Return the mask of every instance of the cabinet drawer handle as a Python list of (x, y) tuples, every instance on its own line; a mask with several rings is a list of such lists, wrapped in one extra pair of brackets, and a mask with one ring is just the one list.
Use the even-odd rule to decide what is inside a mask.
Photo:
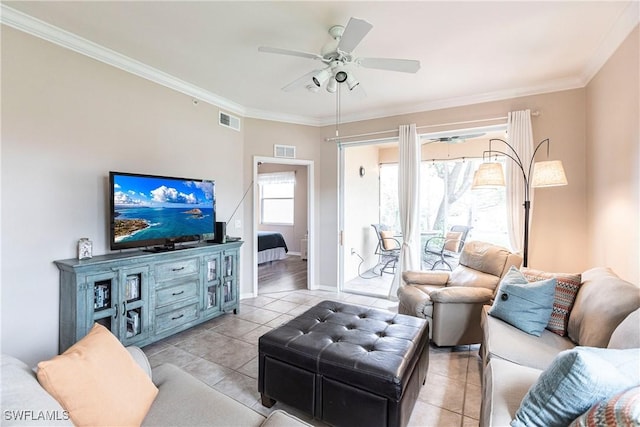
[(115, 305), (115, 313), (114, 318), (115, 320), (118, 316), (118, 307), (119, 306)]
[(174, 271), (174, 272), (183, 270), (186, 268), (183, 266), (179, 268), (173, 268), (172, 271)]
[(184, 293), (184, 290), (183, 290), (179, 292), (176, 292), (172, 293), (172, 296), (176, 296)]
[(176, 317), (172, 317), (172, 320), (176, 320), (181, 318), (184, 317), (184, 314), (180, 314), (180, 315)]

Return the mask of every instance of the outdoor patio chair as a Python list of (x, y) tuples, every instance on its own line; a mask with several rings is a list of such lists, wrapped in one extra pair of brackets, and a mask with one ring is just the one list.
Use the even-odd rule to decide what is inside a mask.
[[(424, 248), (423, 260), (425, 267), (430, 267), (431, 270), (442, 269), (452, 270), (457, 264), (459, 257), (469, 232), (472, 227), (460, 225), (453, 225), (450, 229), (444, 236), (437, 236), (429, 238), (426, 242)], [(441, 265), (441, 268), (436, 268)]]
[(372, 226), (375, 230), (378, 240), (375, 252), (379, 257), (378, 265), (380, 266), (380, 275), (387, 273), (394, 274), (399, 257), (401, 244), (398, 239), (395, 238), (393, 232), (386, 226), (382, 224), (372, 224)]

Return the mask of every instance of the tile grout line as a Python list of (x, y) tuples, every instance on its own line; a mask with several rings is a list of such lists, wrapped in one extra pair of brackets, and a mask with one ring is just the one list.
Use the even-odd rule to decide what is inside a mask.
[(465, 379), (465, 384), (463, 393), (462, 412), (460, 422), (460, 427), (464, 427), (464, 422), (467, 403), (466, 401), (468, 389), (469, 371), (469, 358), (470, 346), (467, 346), (467, 356), (466, 360)]
[[(270, 303), (285, 302), (303, 306), (309, 304), (315, 304), (315, 298), (334, 300), (345, 300), (349, 298), (337, 298), (335, 295), (317, 294), (310, 295), (303, 291), (292, 291), (279, 294), (272, 294), (258, 295), (258, 297), (264, 296), (270, 299)], [(252, 376), (240, 371), (249, 364), (253, 363), (254, 358), (236, 369), (227, 367), (213, 360), (210, 360), (192, 352), (195, 348), (190, 351), (182, 347), (184, 340), (175, 342), (165, 344), (168, 346), (163, 350), (171, 348), (184, 351), (194, 357), (198, 360), (219, 365), (229, 371), (243, 376), (248, 378), (252, 381), (257, 380)], [(465, 423), (465, 413), (470, 406), (466, 400), (473, 393), (468, 388), (468, 383), (471, 377), (469, 370), (470, 368), (471, 346), (466, 346), (466, 356), (464, 377), (464, 389), (462, 395), (463, 400), (461, 411), (460, 427), (464, 427)], [(228, 377), (228, 375), (224, 375), (214, 383), (209, 383), (209, 386), (219, 391), (245, 406), (265, 416), (265, 411), (261, 411), (256, 407), (260, 404), (260, 399), (252, 400), (251, 405), (247, 399), (242, 400), (232, 395), (228, 395), (223, 390), (216, 387)], [(252, 310), (264, 310), (280, 316), (292, 316), (288, 312), (284, 313), (278, 310), (260, 305), (258, 301), (251, 300), (251, 302), (245, 302), (246, 306), (244, 312), (248, 313)], [(209, 328), (203, 329), (200, 333), (211, 331), (226, 337), (240, 341), (247, 344), (253, 344), (239, 336), (226, 334), (228, 333), (233, 334), (231, 324), (228, 327), (227, 333), (217, 332), (216, 329), (220, 326), (224, 327), (225, 322), (221, 322), (213, 325)], [(256, 316), (250, 319), (245, 319), (240, 315), (236, 318), (242, 321), (256, 325), (248, 334), (263, 326), (267, 326), (267, 322), (260, 322), (261, 316)], [(385, 307), (378, 307), (374, 303), (361, 301), (353, 301), (352, 303), (360, 304), (369, 306), (373, 308), (385, 309)], [(310, 301), (300, 301), (298, 297), (294, 297), (293, 294), (298, 294), (312, 297)], [(438, 405), (440, 411), (455, 413), (455, 412)], [(237, 316), (229, 313), (229, 318), (234, 318)], [(244, 329), (248, 325), (239, 325)], [(192, 361), (185, 365), (187, 366), (196, 361)], [(197, 379), (200, 376), (193, 374)]]

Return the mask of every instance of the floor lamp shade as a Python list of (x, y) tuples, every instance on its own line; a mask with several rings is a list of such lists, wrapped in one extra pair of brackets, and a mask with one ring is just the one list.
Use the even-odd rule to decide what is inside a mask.
[(505, 186), (504, 175), (502, 165), (499, 163), (482, 163), (479, 167), (474, 176), (472, 188), (487, 187)]
[[(533, 188), (561, 186), (568, 185), (561, 160), (534, 162), (535, 156), (540, 147), (546, 143), (548, 156), (549, 139), (543, 140), (536, 146), (530, 161), (524, 163), (514, 148), (508, 142), (498, 139), (490, 139), (489, 150), (483, 153), (483, 158), (499, 154), (512, 159), (522, 173), (524, 184), (524, 227), (523, 266), (528, 267), (529, 216), (531, 207), (530, 195)], [(505, 186), (503, 169), (501, 163), (488, 162), (480, 165), (474, 176), (472, 188)], [(490, 144), (495, 141), (503, 143), (507, 150), (493, 150)]]
[(553, 161), (543, 161), (534, 163), (531, 187), (537, 188), (568, 185), (562, 162), (558, 160)]

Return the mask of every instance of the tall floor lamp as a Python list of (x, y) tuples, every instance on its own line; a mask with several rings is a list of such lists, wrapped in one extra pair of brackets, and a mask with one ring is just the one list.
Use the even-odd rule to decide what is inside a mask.
[[(503, 155), (514, 161), (522, 173), (525, 193), (524, 202), (525, 215), (524, 220), (524, 233), (523, 266), (528, 267), (528, 250), (529, 228), (530, 196), (532, 188), (563, 186), (568, 184), (561, 160), (534, 162), (535, 156), (540, 147), (546, 143), (548, 157), (550, 141), (547, 137), (536, 146), (532, 156), (527, 165), (520, 157), (512, 145), (501, 139), (490, 139), (489, 144), (489, 150), (483, 153), (483, 160), (494, 155)], [(481, 164), (475, 173), (472, 188), (505, 186), (504, 174), (501, 164), (496, 162), (487, 162)], [(493, 140), (501, 142), (507, 147), (509, 151), (493, 150), (492, 145)]]

